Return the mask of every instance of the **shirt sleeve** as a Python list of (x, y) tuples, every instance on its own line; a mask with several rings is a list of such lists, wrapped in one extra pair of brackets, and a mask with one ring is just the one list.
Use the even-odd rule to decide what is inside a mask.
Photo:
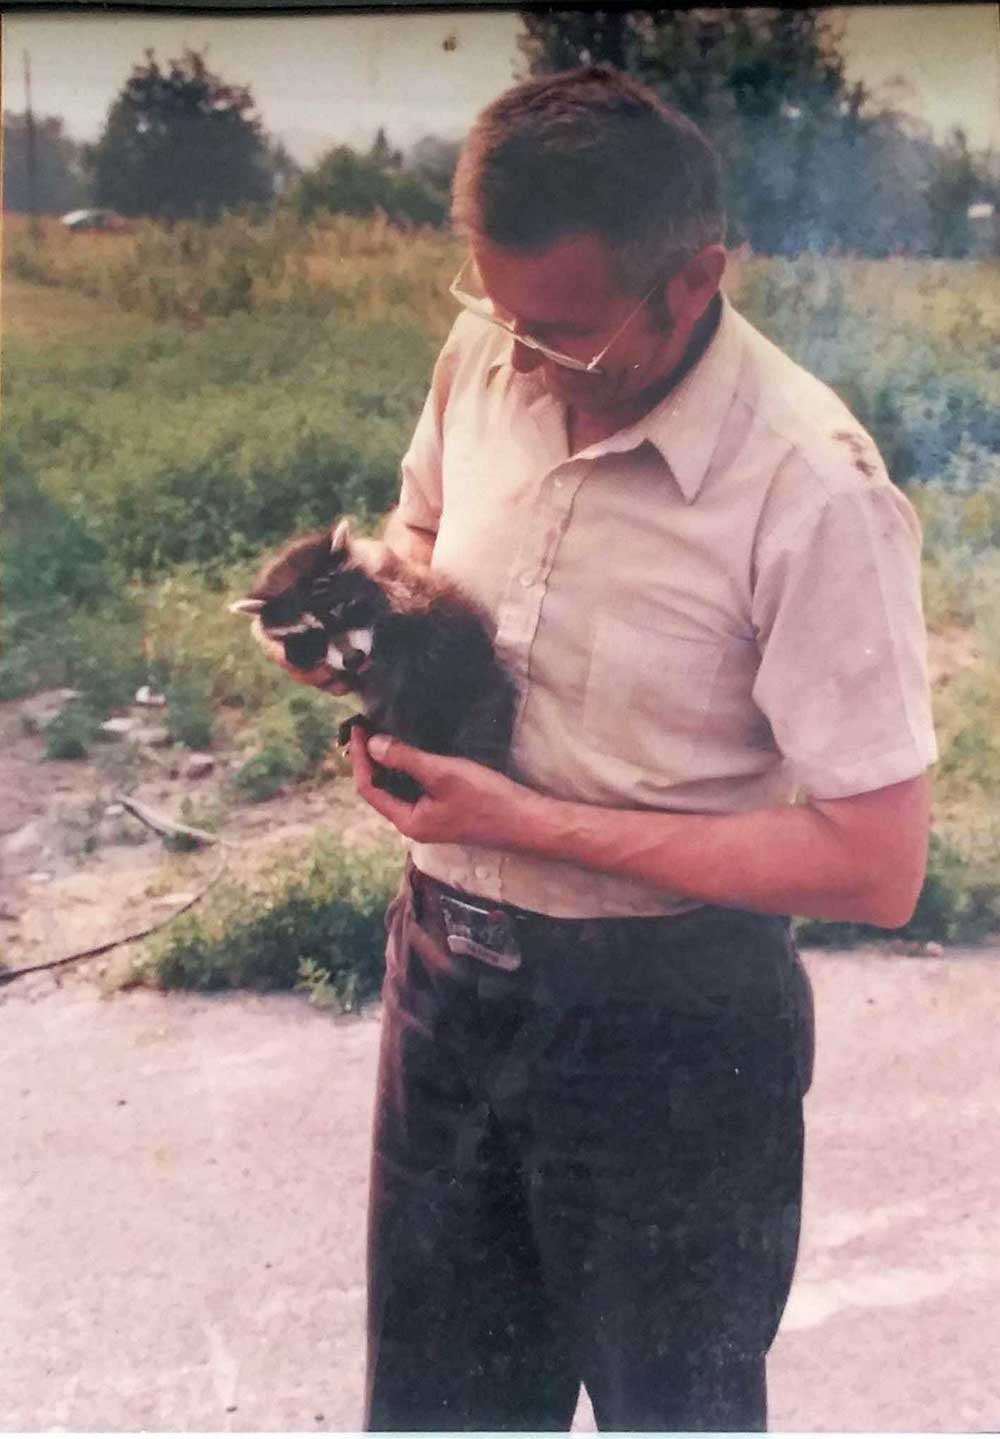
[(878, 789), (919, 775), (937, 758), (928, 685), (926, 633), (921, 604), (919, 523), (907, 499), (889, 482), (830, 494), (787, 534), (771, 541), (762, 559), (754, 594), (754, 622), (762, 657), (753, 693), (798, 784), (812, 798), (841, 798)]
[(442, 509), (442, 466), (444, 414), (458, 362), (457, 324), (448, 337), (435, 365), (430, 389), (410, 444), (401, 464), (402, 481), (398, 507), (400, 518), (408, 525), (437, 533)]

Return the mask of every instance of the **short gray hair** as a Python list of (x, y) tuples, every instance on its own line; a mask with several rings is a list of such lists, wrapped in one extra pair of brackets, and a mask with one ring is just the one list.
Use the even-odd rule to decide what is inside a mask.
[(591, 66), (521, 83), (502, 94), (478, 116), (465, 142), (453, 181), (452, 220), (460, 234), (515, 250), (541, 250), (572, 234), (589, 233), (605, 240), (614, 255), (619, 278), (627, 290), (639, 291), (710, 244), (724, 241), (725, 232), (721, 169), (716, 149), (694, 122), (660, 100), (650, 88), (607, 66)]

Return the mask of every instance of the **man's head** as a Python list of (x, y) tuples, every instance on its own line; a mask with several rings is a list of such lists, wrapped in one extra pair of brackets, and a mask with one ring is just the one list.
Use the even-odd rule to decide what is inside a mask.
[[(456, 229), (468, 239), (485, 293), (516, 329), (540, 341), (551, 336), (551, 348), (587, 361), (627, 322), (607, 353), (606, 377), (631, 392), (680, 358), (688, 337), (715, 292), (724, 266), (721, 178), (717, 154), (697, 127), (634, 80), (606, 67), (591, 67), (520, 84), (498, 97), (477, 119), (463, 149), (454, 180), (452, 214)], [(544, 367), (546, 381), (569, 401), (600, 392), (602, 380), (563, 369), (536, 352), (515, 345), (516, 368)]]

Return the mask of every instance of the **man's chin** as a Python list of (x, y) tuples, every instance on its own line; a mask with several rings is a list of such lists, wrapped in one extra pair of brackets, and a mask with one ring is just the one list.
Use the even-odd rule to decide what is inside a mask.
[(605, 387), (600, 377), (570, 371), (558, 372), (546, 370), (543, 376), (545, 387), (553, 397), (565, 403), (577, 405), (586, 408), (601, 402)]

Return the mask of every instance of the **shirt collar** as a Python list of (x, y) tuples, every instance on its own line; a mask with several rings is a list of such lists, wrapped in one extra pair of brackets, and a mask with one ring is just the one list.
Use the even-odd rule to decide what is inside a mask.
[[(610, 437), (584, 449), (575, 458), (597, 458), (602, 455), (625, 452), (648, 442), (657, 449), (688, 504), (697, 499), (737, 388), (743, 348), (742, 319), (723, 294), (719, 325), (703, 355), (681, 383), (645, 416)], [(488, 366), (488, 376), (509, 363), (510, 347), (505, 345)], [(516, 377), (521, 380), (530, 379), (529, 375)]]

